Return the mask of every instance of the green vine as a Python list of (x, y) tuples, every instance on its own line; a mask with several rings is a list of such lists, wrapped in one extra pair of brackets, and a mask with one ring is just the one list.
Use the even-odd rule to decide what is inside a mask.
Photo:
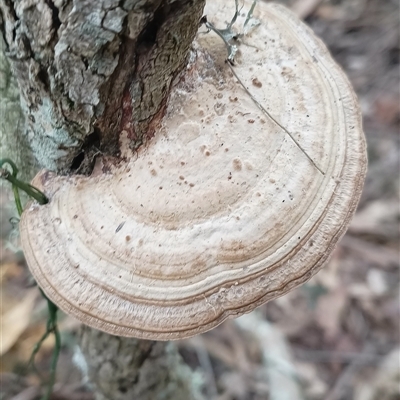
[[(33, 367), (36, 372), (37, 370), (34, 363), (35, 362), (35, 358), (43, 343), (51, 333), (53, 334), (55, 339), (55, 344), (52, 357), (50, 369), (50, 377), (45, 394), (42, 396), (41, 400), (49, 400), (55, 383), (57, 361), (60, 353), (61, 345), (61, 339), (57, 324), (57, 315), (58, 307), (49, 299), (40, 288), (41, 293), (47, 302), (48, 310), (48, 317), (46, 327), (46, 331), (36, 345), (35, 345), (28, 364)], [(6, 159), (0, 159), (0, 178), (7, 180), (11, 183), (16, 206), (19, 216), (21, 216), (23, 211), (19, 190), (23, 191), (30, 197), (34, 199), (41, 205), (48, 203), (48, 199), (43, 193), (33, 186), (28, 183), (21, 181), (17, 177), (19, 171), (15, 163), (10, 159), (4, 158)], [(5, 165), (8, 165), (11, 169), (6, 168)]]

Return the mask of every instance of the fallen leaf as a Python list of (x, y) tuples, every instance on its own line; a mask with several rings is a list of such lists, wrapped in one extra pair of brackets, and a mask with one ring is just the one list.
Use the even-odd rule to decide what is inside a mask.
[(0, 342), (0, 355), (5, 354), (17, 341), (20, 336), (29, 325), (31, 313), (35, 305), (35, 300), (38, 293), (37, 288), (30, 290), (20, 302), (1, 317), (0, 326), (1, 339)]

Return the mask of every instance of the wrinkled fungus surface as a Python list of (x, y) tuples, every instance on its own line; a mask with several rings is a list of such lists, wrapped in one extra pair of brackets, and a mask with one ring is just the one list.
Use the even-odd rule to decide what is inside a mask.
[[(247, 25), (247, 34), (238, 41), (234, 70), (253, 98), (243, 88), (226, 63), (227, 49), (216, 33), (199, 34), (193, 48), (189, 65), (177, 81), (171, 94), (166, 115), (155, 137), (126, 163), (91, 177), (58, 177), (43, 171), (34, 181), (51, 199), (45, 207), (33, 204), (24, 212), (21, 222), (22, 244), (32, 273), (49, 298), (63, 310), (89, 325), (113, 334), (163, 340), (183, 338), (209, 330), (230, 316), (238, 316), (306, 281), (323, 266), (335, 245), (347, 227), (359, 199), (366, 168), (365, 145), (357, 102), (349, 82), (319, 39), (292, 14), (281, 6), (259, 3), (253, 13), (259, 24)], [(215, 26), (222, 28), (227, 15), (234, 15), (234, 2), (218, 1), (208, 6), (205, 13)], [(234, 27), (240, 31), (246, 16), (241, 16)], [(279, 124), (256, 105), (257, 101)]]

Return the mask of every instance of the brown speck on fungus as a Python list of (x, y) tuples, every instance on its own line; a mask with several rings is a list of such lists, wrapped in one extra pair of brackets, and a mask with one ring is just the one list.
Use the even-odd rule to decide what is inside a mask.
[(252, 81), (252, 83), (255, 87), (260, 88), (262, 87), (262, 83), (257, 79), (259, 78), (253, 78)]
[(232, 162), (234, 170), (238, 171), (242, 170), (242, 162), (238, 159), (234, 159)]

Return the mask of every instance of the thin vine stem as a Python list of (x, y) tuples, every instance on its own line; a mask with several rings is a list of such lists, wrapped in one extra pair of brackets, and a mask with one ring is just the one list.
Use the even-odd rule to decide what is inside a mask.
[[(0, 159), (0, 167), (1, 171), (0, 176), (5, 179), (9, 181), (12, 185), (16, 204), (19, 215), (21, 215), (23, 210), (18, 190), (19, 189), (25, 192), (29, 196), (36, 200), (41, 205), (48, 203), (48, 199), (43, 193), (33, 186), (28, 183), (22, 181), (16, 178), (19, 171), (16, 165), (11, 159), (6, 158), (4, 159)], [(12, 170), (11, 172), (7, 169), (3, 167), (6, 164), (10, 165)]]
[[(57, 314), (58, 308), (52, 301), (48, 299), (44, 292), (40, 289), (42, 296), (46, 299), (48, 308), (48, 317), (45, 332), (40, 339), (35, 345), (28, 363), (39, 376), (40, 378), (41, 376), (35, 365), (35, 358), (45, 340), (52, 334), (54, 335), (55, 343), (50, 368), (50, 376), (45, 393), (40, 400), (49, 400), (52, 393), (55, 382), (57, 364), (61, 348), (61, 339), (57, 324)], [(17, 177), (19, 171), (16, 165), (11, 159), (6, 158), (4, 159), (0, 159), (0, 177), (8, 181), (12, 184), (12, 189), (17, 210), (20, 218), (23, 212), (23, 209), (19, 192), (21, 190), (34, 199), (41, 205), (48, 203), (48, 200), (44, 193), (28, 183), (21, 181)], [(7, 165), (11, 167), (11, 171), (3, 166)]]

